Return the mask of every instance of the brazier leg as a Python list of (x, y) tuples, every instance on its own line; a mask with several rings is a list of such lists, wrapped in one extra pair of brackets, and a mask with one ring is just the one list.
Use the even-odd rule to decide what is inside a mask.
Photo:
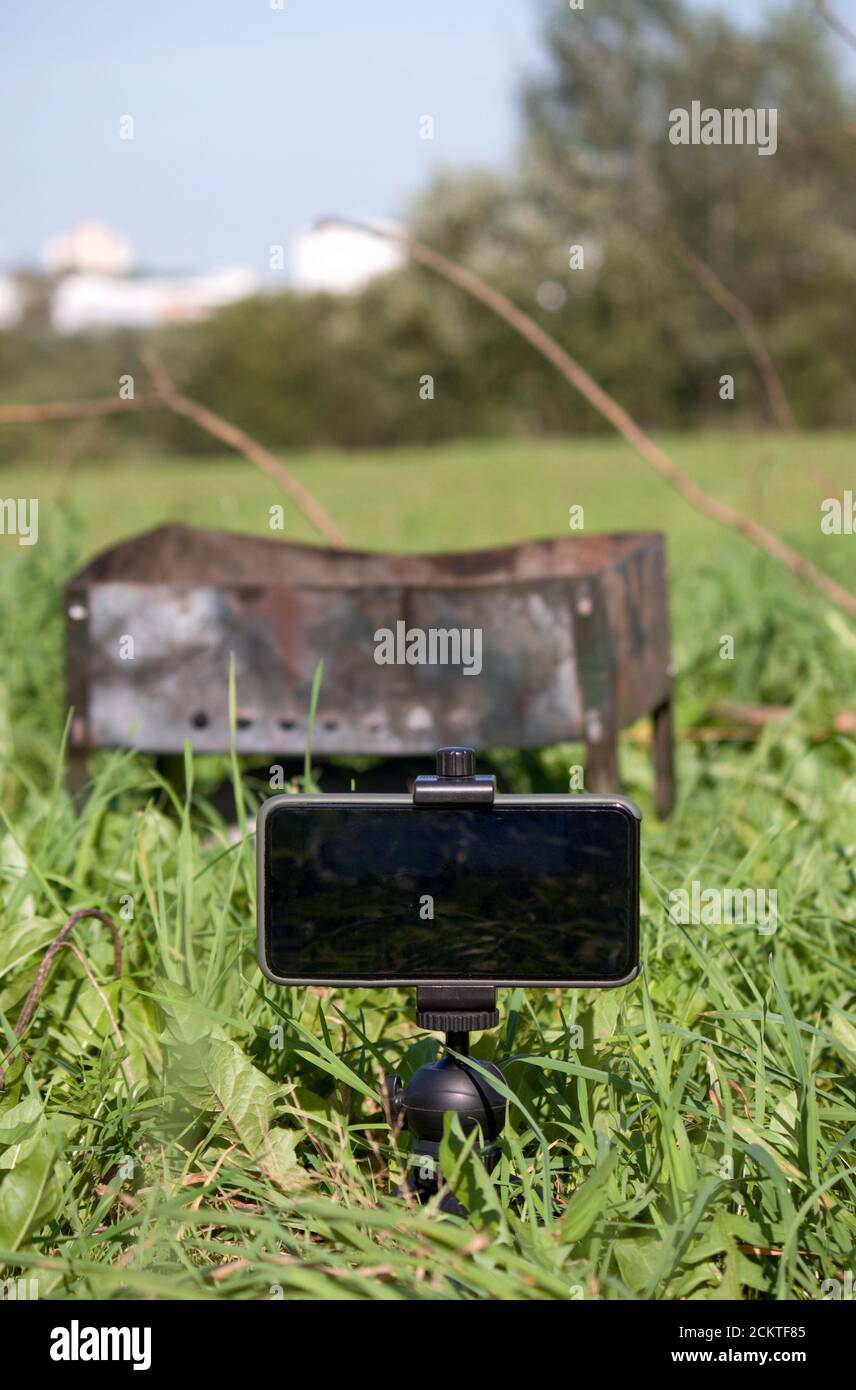
[(67, 753), (67, 786), (69, 794), (76, 808), (81, 809), (85, 801), (85, 790), (87, 783), (87, 766), (88, 750), (80, 747), (71, 747)]
[(586, 721), (586, 767), (585, 782), (587, 791), (599, 793), (620, 792), (620, 778), (617, 749), (617, 734), (615, 730), (604, 725), (599, 717), (590, 715)]
[(673, 703), (671, 696), (652, 711), (652, 738), (655, 781), (655, 805), (658, 816), (663, 819), (669, 816), (674, 807), (675, 795), (674, 742), (673, 717)]

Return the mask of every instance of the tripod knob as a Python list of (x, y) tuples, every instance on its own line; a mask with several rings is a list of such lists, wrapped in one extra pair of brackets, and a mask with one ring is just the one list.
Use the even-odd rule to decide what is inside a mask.
[(397, 1131), (406, 1126), (406, 1117), (404, 1113), (404, 1089), (400, 1076), (395, 1073), (387, 1073), (383, 1078), (380, 1094), (381, 1102), (387, 1121), (393, 1131)]
[[(425, 984), (417, 987), (417, 1023), (420, 1028), (459, 1035), (493, 1029), (498, 1025), (500, 1016), (496, 1004), (496, 987), (460, 983), (447, 986)], [(452, 1043), (456, 1050), (467, 1050), (458, 1043)]]
[(436, 755), (436, 776), (443, 778), (469, 778), (475, 776), (475, 754), (472, 748), (452, 746), (439, 749)]
[(448, 1034), (460, 1034), (485, 1031), (497, 1027), (500, 1017), (498, 1009), (463, 1011), (459, 1009), (444, 1012), (436, 1008), (417, 1009), (416, 1020), (418, 1026), (429, 1031), (444, 1032)]

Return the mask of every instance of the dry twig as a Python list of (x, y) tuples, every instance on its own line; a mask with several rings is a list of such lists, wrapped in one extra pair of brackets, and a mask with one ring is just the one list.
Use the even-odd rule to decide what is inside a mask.
[(155, 398), (139, 397), (132, 399), (124, 399), (115, 397), (86, 400), (51, 402), (32, 405), (0, 404), (0, 423), (38, 423), (58, 420), (85, 419), (148, 409), (157, 404)]
[(346, 546), (346, 540), (327, 512), (309, 491), (277, 457), (245, 432), (202, 405), (177, 392), (154, 349), (144, 348), (140, 353), (155, 386), (155, 394), (131, 399), (103, 398), (89, 400), (0, 406), (0, 423), (20, 424), (89, 419), (135, 411), (164, 408), (191, 420), (230, 448), (242, 454), (268, 475), (294, 502), (320, 534), (335, 548)]
[[(13, 1029), (17, 1040), (21, 1039), (35, 1011), (56, 955), (67, 943), (67, 937), (79, 921), (90, 918), (95, 918), (107, 926), (112, 935), (114, 948), (114, 978), (121, 976), (122, 960), (122, 950), (120, 934), (111, 916), (104, 911), (92, 908), (83, 908), (72, 914), (51, 943), (41, 961), (33, 983)], [(6, 1054), (0, 1067), (0, 1086), (5, 1085), (5, 1065), (13, 1055), (11, 1051)], [(121, 1046), (122, 1039), (108, 1005), (108, 1013)], [(77, 948), (73, 949), (86, 968), (86, 964)], [(102, 1001), (106, 1003), (106, 999), (96, 985)], [(87, 969), (91, 983), (95, 984), (94, 978)]]
[(850, 47), (856, 51), (856, 34), (847, 27), (832, 11), (827, 0), (815, 0), (816, 7), (823, 18), (832, 30), (838, 34)]
[(485, 305), (513, 328), (550, 362), (626, 440), (646, 462), (697, 510), (735, 531), (779, 561), (797, 578), (809, 584), (856, 620), (856, 596), (769, 530), (730, 506), (708, 495), (692, 481), (617, 402), (548, 334), (527, 314), (474, 273), (401, 231), (336, 217), (324, 219), (321, 224), (345, 226), (398, 243), (406, 248), (413, 259), (426, 266)]
[(334, 547), (345, 547), (345, 538), (327, 513), (314, 497), (276, 456), (239, 428), (226, 421), (204, 406), (180, 394), (175, 388), (156, 352), (151, 348), (143, 348), (140, 355), (151, 377), (157, 396), (172, 412), (190, 419), (229, 447), (243, 454), (272, 478), (295, 503), (316, 528)]
[(755, 362), (763, 383), (773, 415), (782, 430), (795, 431), (796, 424), (785, 394), (781, 380), (751, 310), (723, 285), (709, 265), (690, 247), (676, 237), (675, 244), (678, 254), (714, 300), (734, 319)]

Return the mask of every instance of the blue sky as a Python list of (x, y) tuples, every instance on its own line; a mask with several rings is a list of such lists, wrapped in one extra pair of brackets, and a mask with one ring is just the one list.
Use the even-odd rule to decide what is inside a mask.
[[(327, 211), (394, 217), (437, 165), (508, 164), (518, 135), (516, 95), (523, 72), (537, 64), (539, 15), (550, 0), (293, 0), (274, 10), (267, 0), (4, 0), (0, 23), (0, 158), (3, 170), (3, 210), (0, 219), (0, 266), (36, 262), (43, 238), (85, 217), (96, 217), (132, 237), (142, 264), (155, 269), (204, 269), (241, 262), (266, 272), (270, 244), (289, 244), (296, 231)], [(760, 0), (730, 0), (727, 6), (746, 19), (759, 8)], [(435, 119), (435, 140), (419, 140), (418, 119), (429, 112)], [(119, 118), (134, 116), (135, 140), (119, 140)], [(856, 0), (837, 0), (838, 13), (856, 24)]]

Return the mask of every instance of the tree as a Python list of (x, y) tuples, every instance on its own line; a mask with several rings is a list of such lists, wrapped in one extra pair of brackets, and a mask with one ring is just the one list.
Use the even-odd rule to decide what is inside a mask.
[[(711, 408), (720, 371), (744, 365), (745, 353), (734, 326), (691, 280), (677, 253), (684, 244), (700, 256), (759, 320), (803, 421), (814, 424), (853, 420), (849, 343), (853, 335), (849, 311), (856, 282), (856, 192), (852, 177), (856, 102), (833, 57), (828, 34), (817, 15), (798, 6), (769, 14), (757, 32), (744, 31), (719, 12), (700, 13), (676, 0), (600, 0), (596, 7), (551, 14), (544, 28), (550, 69), (526, 89), (528, 137), (522, 176), (527, 195), (552, 223), (563, 243), (593, 237), (602, 256), (602, 269), (590, 279), (591, 309), (607, 336), (633, 325), (626, 355), (598, 359), (613, 374), (605, 383), (620, 392), (619, 378), (647, 380), (659, 413), (667, 399), (685, 415)], [(777, 108), (776, 153), (762, 156), (754, 145), (675, 145), (669, 140), (670, 113), (697, 100), (706, 108)], [(747, 369), (745, 381), (760, 408), (756, 379)]]

